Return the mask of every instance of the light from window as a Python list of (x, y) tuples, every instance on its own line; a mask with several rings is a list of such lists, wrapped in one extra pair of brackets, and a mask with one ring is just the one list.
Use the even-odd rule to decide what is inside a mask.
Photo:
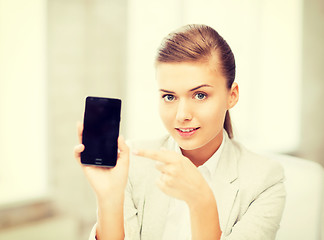
[(46, 113), (46, 62), (45, 49), (46, 8), (44, 0), (31, 0), (27, 1), (11, 0), (0, 0), (0, 123), (0, 205), (37, 198), (46, 194), (47, 188)]

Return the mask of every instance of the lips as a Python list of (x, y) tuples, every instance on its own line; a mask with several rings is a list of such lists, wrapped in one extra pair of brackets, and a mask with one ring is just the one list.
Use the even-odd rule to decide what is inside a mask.
[(183, 137), (189, 137), (196, 133), (199, 128), (199, 127), (197, 128), (175, 128), (180, 136)]

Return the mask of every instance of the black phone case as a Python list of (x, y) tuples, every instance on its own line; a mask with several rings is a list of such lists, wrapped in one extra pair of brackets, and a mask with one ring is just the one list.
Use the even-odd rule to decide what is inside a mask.
[(113, 98), (91, 97), (87, 97), (86, 99), (84, 117), (84, 127), (82, 135), (82, 142), (86, 148), (81, 154), (81, 162), (82, 164), (106, 167), (114, 167), (116, 164), (118, 152), (118, 146), (117, 139), (118, 141), (120, 123), (121, 105), (121, 100)]

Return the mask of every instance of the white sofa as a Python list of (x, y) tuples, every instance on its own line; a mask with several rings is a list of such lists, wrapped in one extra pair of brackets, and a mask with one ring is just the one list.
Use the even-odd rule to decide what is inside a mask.
[(286, 204), (280, 228), (277, 234), (276, 240), (324, 240), (324, 211), (324, 172), (323, 168), (320, 164), (307, 160), (286, 155), (268, 155), (269, 157), (278, 161), (282, 164), (285, 170), (286, 180), (285, 184), (286, 184), (287, 197)]

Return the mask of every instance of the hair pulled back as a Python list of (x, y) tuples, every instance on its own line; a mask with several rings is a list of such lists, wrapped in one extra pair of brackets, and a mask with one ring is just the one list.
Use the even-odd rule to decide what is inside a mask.
[[(174, 32), (170, 33), (166, 38), (164, 38), (157, 52), (156, 63), (169, 63), (192, 62), (198, 62), (211, 64), (215, 64), (214, 69), (220, 69), (227, 81), (227, 88), (230, 89), (235, 79), (235, 59), (231, 49), (225, 40), (212, 28), (208, 26), (195, 24), (193, 25), (187, 25)], [(229, 112), (227, 111), (225, 117), (224, 128), (231, 139), (233, 136), (233, 131)]]

